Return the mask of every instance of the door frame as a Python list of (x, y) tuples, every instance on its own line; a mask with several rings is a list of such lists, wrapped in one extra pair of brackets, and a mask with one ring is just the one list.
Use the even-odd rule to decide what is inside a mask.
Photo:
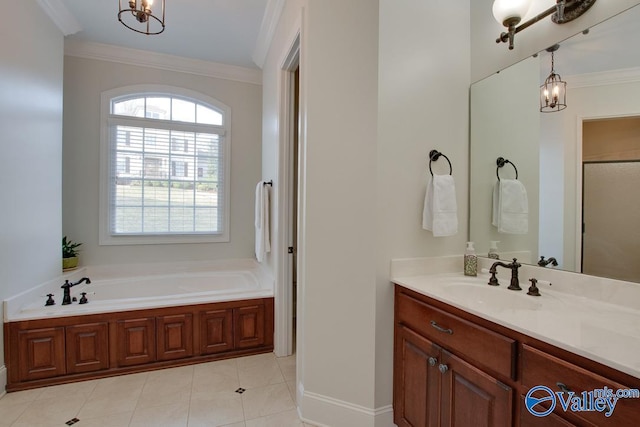
[(277, 193), (284, 196), (277, 198), (278, 214), (277, 238), (279, 243), (276, 254), (275, 267), (275, 280), (276, 310), (274, 316), (275, 324), (274, 351), (277, 357), (290, 356), (293, 352), (293, 297), (292, 258), (288, 253), (288, 246), (298, 247), (292, 240), (294, 222), (298, 218), (292, 218), (292, 204), (295, 199), (293, 192), (294, 185), (293, 166), (294, 122), (291, 117), (294, 110), (295, 84), (295, 78), (294, 73), (300, 62), (300, 32), (297, 32), (281, 64), (279, 71), (278, 88), (280, 104), (278, 122), (279, 129), (278, 168)]

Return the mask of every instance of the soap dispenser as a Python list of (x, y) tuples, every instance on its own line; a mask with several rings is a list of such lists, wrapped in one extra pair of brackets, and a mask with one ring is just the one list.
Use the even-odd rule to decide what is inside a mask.
[(477, 257), (474, 246), (474, 242), (467, 242), (467, 246), (465, 250), (464, 259), (464, 274), (467, 276), (477, 276)]
[(500, 241), (490, 241), (490, 247), (488, 253), (488, 258), (495, 259), (499, 259), (499, 257), (497, 245)]

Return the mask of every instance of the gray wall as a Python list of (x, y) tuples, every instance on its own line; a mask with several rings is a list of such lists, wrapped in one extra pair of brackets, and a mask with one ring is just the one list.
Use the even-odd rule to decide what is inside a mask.
[[(0, 140), (1, 148), (0, 191), (0, 301), (61, 274), (60, 226), (61, 222), (61, 193), (63, 36), (34, 1), (20, 1), (3, 3), (3, 21), (0, 27)], [(4, 358), (3, 341), (0, 339), (0, 394), (4, 389)]]
[[(254, 203), (255, 185), (261, 177), (261, 112), (262, 90), (260, 85), (92, 59), (65, 56), (64, 65), (65, 98), (64, 105), (63, 196), (63, 232), (75, 241), (83, 242), (80, 263), (86, 265), (219, 259), (226, 258), (250, 258), (254, 256)], [(100, 96), (102, 91), (137, 84), (158, 84), (180, 87), (199, 92), (214, 98), (229, 106), (232, 111), (231, 140), (230, 243), (220, 243), (102, 246), (98, 245), (100, 115)]]

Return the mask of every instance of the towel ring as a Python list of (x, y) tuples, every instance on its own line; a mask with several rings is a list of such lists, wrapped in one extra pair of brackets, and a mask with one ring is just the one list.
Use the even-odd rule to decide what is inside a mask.
[(497, 179), (500, 180), (499, 171), (499, 169), (505, 166), (506, 163), (511, 164), (515, 171), (515, 175), (516, 175), (515, 179), (518, 179), (518, 171), (516, 167), (512, 162), (507, 159), (505, 159), (502, 157), (498, 157), (496, 161), (497, 166), (496, 171)]
[(450, 175), (452, 175), (452, 166), (450, 161), (447, 156), (442, 153), (437, 151), (438, 150), (431, 150), (429, 154), (430, 161), (429, 162), (429, 170), (432, 176), (433, 176), (432, 168), (431, 167), (431, 162), (436, 161), (442, 156), (446, 159), (449, 165), (450, 169)]
[(266, 185), (273, 186), (273, 182), (271, 179), (270, 181), (266, 182), (268, 181), (263, 181), (263, 185)]

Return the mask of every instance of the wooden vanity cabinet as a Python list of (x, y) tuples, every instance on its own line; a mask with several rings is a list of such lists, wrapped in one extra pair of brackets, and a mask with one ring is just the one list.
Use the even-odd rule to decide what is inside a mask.
[[(513, 389), (478, 366), (492, 366), (499, 376), (511, 377), (515, 367), (515, 341), (436, 308), (420, 299), (403, 292), (396, 286), (396, 314), (394, 370), (394, 422), (400, 427), (449, 426), (512, 426)], [(485, 350), (490, 348), (497, 351), (488, 358)], [(465, 355), (460, 358), (456, 353)]]
[(640, 425), (640, 399), (631, 398), (618, 400), (613, 414), (609, 417), (598, 411), (565, 412), (558, 402), (553, 413), (543, 417), (536, 417), (529, 412), (524, 403), (525, 396), (530, 389), (539, 385), (547, 386), (554, 392), (571, 389), (577, 395), (597, 389), (640, 389), (640, 379), (478, 317), (400, 286), (395, 286), (394, 387), (394, 422), (400, 427), (465, 426), (567, 427), (572, 426), (624, 427)]

